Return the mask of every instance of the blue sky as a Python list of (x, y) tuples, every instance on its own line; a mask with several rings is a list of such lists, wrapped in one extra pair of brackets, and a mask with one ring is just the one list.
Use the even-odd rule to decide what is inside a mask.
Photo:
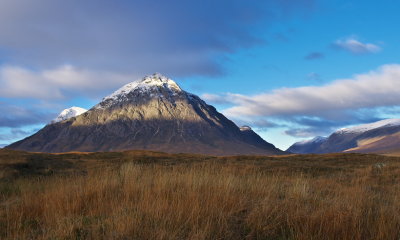
[(72, 1), (50, 0), (2, 0), (0, 6), (0, 145), (5, 145), (34, 133), (58, 114), (62, 109), (72, 106), (90, 108), (102, 98), (122, 85), (154, 72), (159, 72), (174, 79), (185, 89), (200, 96), (238, 124), (250, 124), (262, 137), (284, 150), (293, 142), (319, 135), (326, 135), (338, 128), (388, 118), (400, 118), (400, 59), (400, 35), (396, 28), (400, 20), (400, 1), (290, 0), (262, 1), (248, 0), (194, 1), (172, 0), (129, 1), (125, 0), (108, 1), (102, 0)]

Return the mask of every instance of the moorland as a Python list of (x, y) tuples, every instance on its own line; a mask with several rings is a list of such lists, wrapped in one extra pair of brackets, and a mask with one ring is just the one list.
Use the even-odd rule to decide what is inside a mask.
[(168, 154), (159, 152), (139, 151), (96, 153), (70, 153), (56, 154), (32, 153), (2, 149), (0, 155), (0, 239), (7, 239), (399, 239), (400, 235), (400, 157), (368, 154), (336, 154), (269, 156), (228, 156), (220, 157), (186, 154)]

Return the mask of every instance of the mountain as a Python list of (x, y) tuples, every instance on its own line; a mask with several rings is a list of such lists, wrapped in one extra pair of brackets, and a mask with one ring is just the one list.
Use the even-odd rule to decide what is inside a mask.
[(321, 144), (325, 142), (327, 138), (326, 137), (318, 136), (314, 138), (309, 140), (306, 140), (294, 143), (294, 144), (287, 149), (288, 152), (295, 153), (305, 154), (306, 153), (312, 153), (314, 150), (315, 149), (319, 148)]
[(74, 117), (76, 117), (86, 112), (87, 110), (83, 108), (77, 107), (73, 107), (65, 109), (53, 120), (52, 119), (52, 123), (60, 122), (68, 119)]
[(365, 124), (360, 125), (348, 128), (344, 128), (340, 129), (335, 133), (345, 134), (358, 133), (363, 133), (372, 130), (377, 129), (383, 127), (393, 127), (400, 126), (400, 119), (384, 119), (386, 120), (381, 120), (376, 122)]
[(212, 106), (207, 104), (197, 96), (181, 89), (174, 81), (159, 74), (153, 74), (135, 82), (129, 83), (105, 98), (99, 103), (83, 114), (62, 121), (49, 124), (32, 136), (12, 144), (7, 148), (39, 152), (59, 152), (80, 151), (84, 152), (105, 151), (115, 151), (141, 149), (152, 150), (175, 153), (197, 153), (217, 155), (252, 154), (279, 154), (284, 153), (265, 141), (250, 129), (241, 131), (235, 124), (220, 113)]
[(248, 126), (243, 126), (239, 128), (242, 133), (245, 142), (253, 145), (262, 149), (274, 149), (275, 147), (273, 144), (269, 143), (264, 140)]
[(353, 127), (340, 129), (333, 133), (327, 138), (312, 146), (305, 144), (303, 147), (300, 142), (294, 144), (287, 150), (296, 153), (322, 153), (345, 152), (377, 153), (387, 153), (400, 150), (400, 119), (387, 119), (372, 123), (360, 125)]

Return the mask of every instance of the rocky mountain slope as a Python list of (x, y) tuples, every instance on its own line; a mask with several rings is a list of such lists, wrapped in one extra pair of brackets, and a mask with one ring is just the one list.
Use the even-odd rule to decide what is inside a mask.
[(207, 104), (197, 96), (183, 90), (173, 81), (159, 74), (154, 74), (135, 82), (129, 83), (105, 98), (91, 109), (81, 115), (47, 125), (36, 134), (8, 146), (8, 148), (22, 150), (42, 152), (95, 151), (113, 151), (143, 149), (177, 153), (177, 152), (196, 153), (220, 155), (247, 154), (282, 154), (281, 150), (266, 142), (251, 130), (241, 131), (235, 124), (220, 113), (212, 106)]
[(377, 153), (389, 153), (400, 149), (400, 119), (387, 119), (372, 123), (360, 125), (354, 127), (341, 129), (331, 134), (328, 138), (322, 139), (317, 143), (313, 143), (313, 141), (295, 143), (287, 150), (294, 153), (322, 153), (345, 152)]

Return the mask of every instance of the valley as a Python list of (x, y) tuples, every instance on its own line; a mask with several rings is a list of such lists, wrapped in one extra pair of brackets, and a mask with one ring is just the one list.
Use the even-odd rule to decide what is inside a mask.
[(395, 29), (400, 20), (400, 1), (387, 0), (377, 1), (268, 0), (262, 1), (230, 0), (174, 1), (106, 0), (0, 0), (0, 240), (400, 240), (400, 34)]

